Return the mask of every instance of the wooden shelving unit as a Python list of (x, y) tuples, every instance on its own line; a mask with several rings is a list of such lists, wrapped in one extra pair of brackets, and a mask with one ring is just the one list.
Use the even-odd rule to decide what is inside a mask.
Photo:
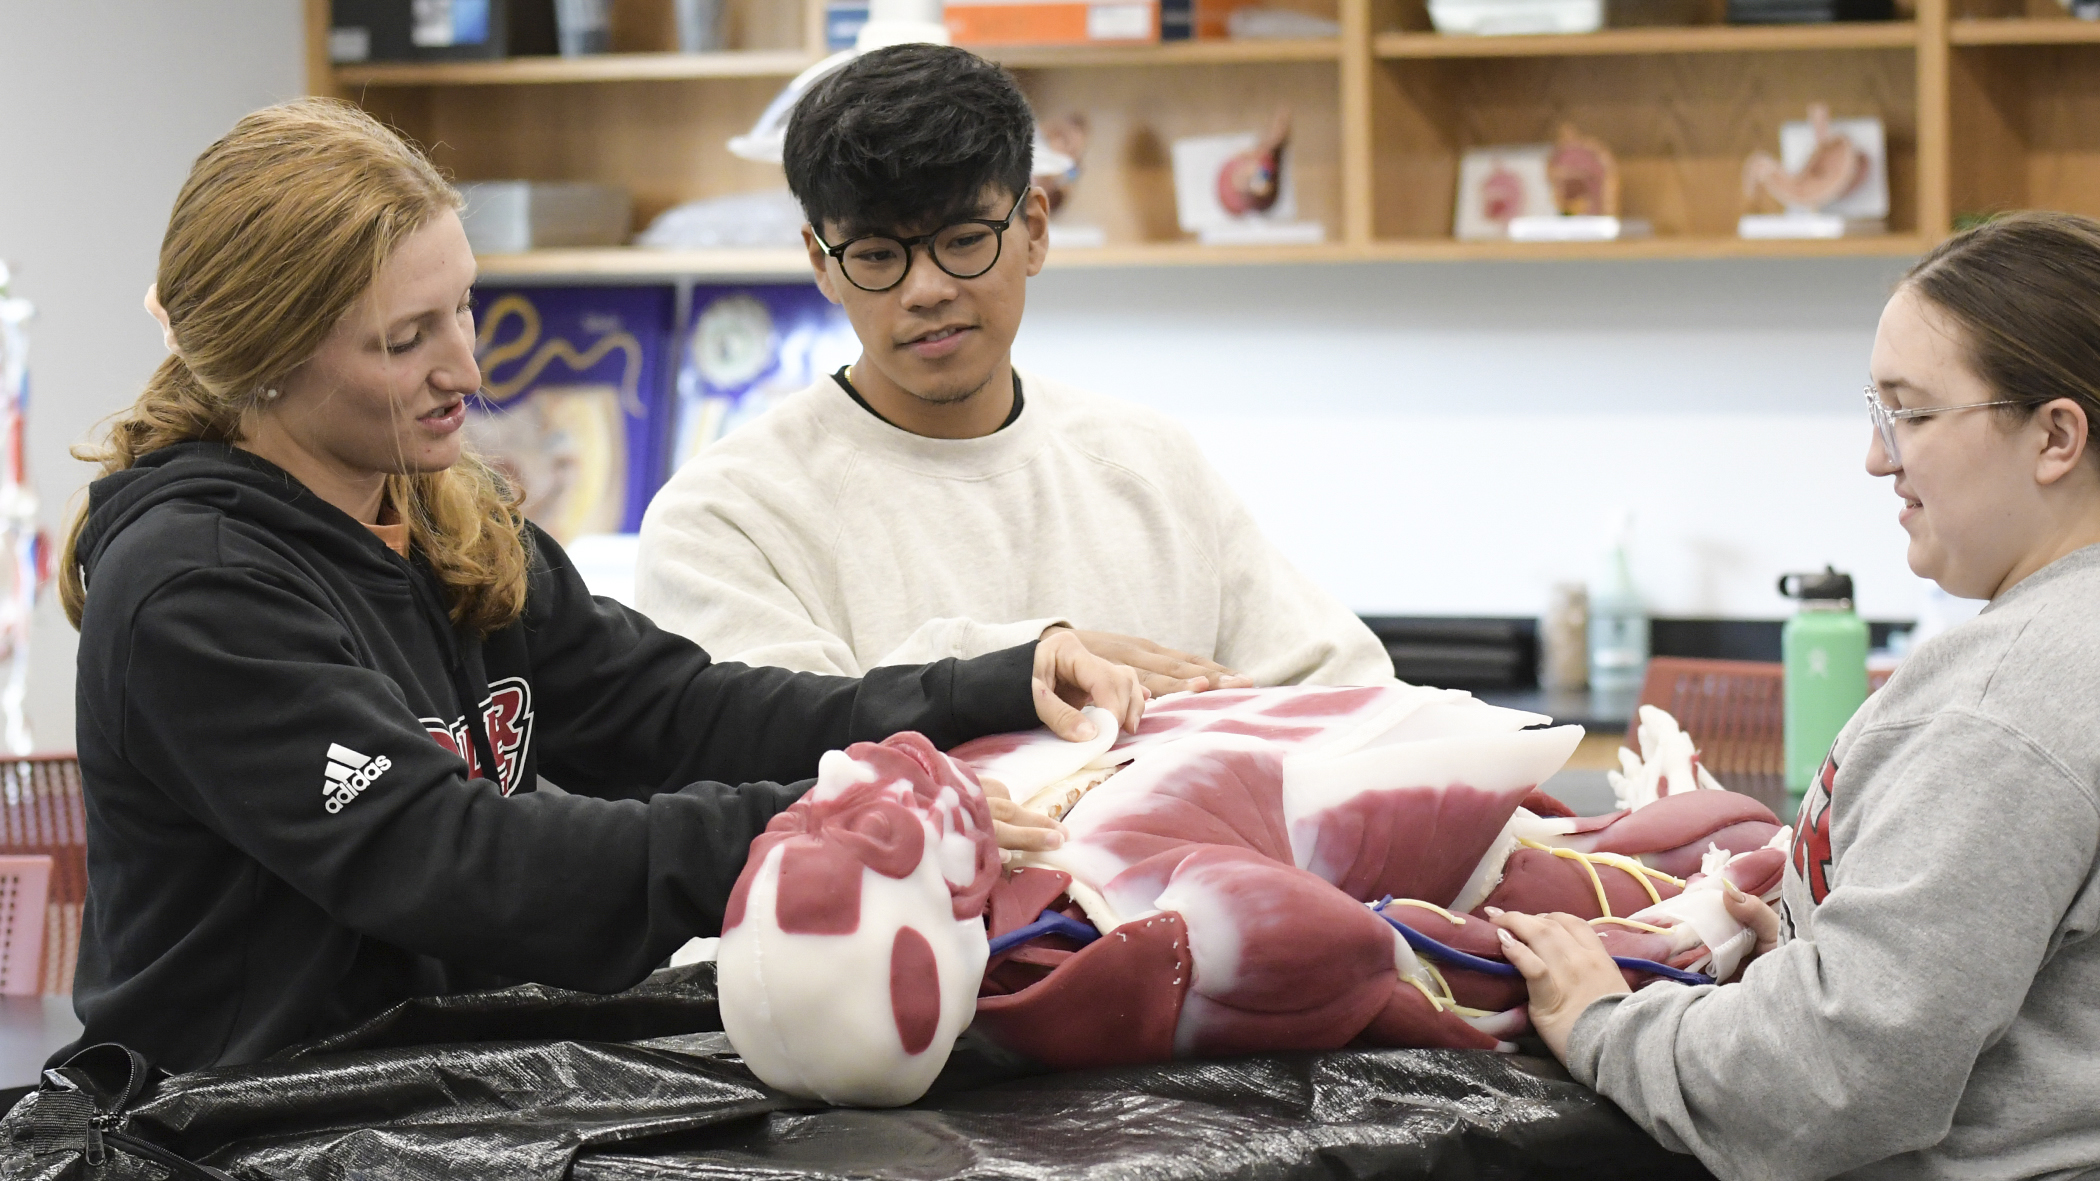
[(2100, 44), (2100, 23), (2063, 19), (2060, 15), (2053, 18), (2008, 17), (2004, 18), (1965, 18), (1949, 22), (1949, 39), (1954, 46), (2026, 46)]
[(1605, 29), (1591, 34), (1552, 36), (1454, 37), (1427, 31), (1382, 33), (1372, 40), (1374, 56), (1380, 59), (1543, 57), (1708, 53), (1763, 53), (1793, 51), (1914, 48), (1919, 29), (1914, 21), (1891, 22), (1782, 26), (1732, 26), (1644, 27)]
[[(2044, 206), (2100, 214), (2100, 25), (2064, 17), (2054, 0), (1901, 0), (1898, 21), (1810, 26), (1726, 26), (1717, 0), (1673, 0), (1682, 23), (1567, 36), (1455, 37), (1430, 32), (1424, 0), (1282, 0), (1340, 23), (1340, 37), (1320, 40), (1186, 43), (1146, 47), (987, 49), (1013, 70), (1044, 117), (1083, 111), (1091, 126), (1085, 173), (1063, 218), (1102, 227), (1108, 246), (1052, 250), (1053, 268), (1467, 260), (1765, 258), (1916, 255), (1947, 235), (1957, 215)], [(456, 178), (602, 179), (634, 193), (638, 228), (679, 202), (782, 185), (778, 168), (732, 158), (725, 142), (748, 128), (786, 80), (822, 56), (819, 1), (727, 0), (733, 52), (672, 53), (670, 0), (615, 0), (614, 53), (591, 58), (332, 66), (325, 59), (327, 0), (308, 0), (310, 89), (352, 98), (414, 137)], [(1611, 144), (1621, 163), (1624, 213), (1652, 221), (1656, 236), (1628, 242), (1544, 244), (1454, 241), (1449, 235), (1458, 159), (1471, 146), (1550, 140), (1564, 121)], [(1887, 125), (1893, 210), (1888, 235), (1832, 241), (1744, 241), (1734, 236), (1744, 158), (1819, 100), (1841, 115), (1875, 114)], [(1329, 241), (1312, 246), (1206, 247), (1186, 239), (1176, 227), (1168, 146), (1178, 136), (1264, 127), (1278, 107), (1291, 109), (1298, 213), (1325, 225)], [(484, 257), (484, 274), (506, 277), (790, 276), (807, 270), (800, 253), (787, 250), (671, 252), (620, 248)]]
[(1338, 39), (1239, 41), (1203, 41), (1143, 46), (986, 48), (980, 52), (1015, 69), (1113, 66), (1135, 68), (1198, 65), (1250, 65), (1293, 62), (1338, 62), (1345, 50), (1345, 43)]
[(791, 78), (817, 59), (801, 49), (688, 54), (629, 52), (574, 58), (532, 56), (491, 62), (392, 63), (336, 67), (331, 83), (337, 91), (354, 93), (374, 87), (503, 86), (534, 84), (754, 78)]
[(1949, 31), (1950, 144), (1954, 158), (1961, 162), (1951, 183), (1953, 208), (1959, 213), (2006, 208), (2047, 207), (2100, 216), (2100, 23), (2067, 19), (2053, 0), (1953, 0)]
[[(1918, 255), (1932, 244), (1920, 235), (1889, 235), (1841, 240), (1749, 241), (1734, 237), (1651, 239), (1604, 243), (1548, 243), (1466, 242), (1449, 239), (1386, 241), (1359, 247), (1351, 244), (1208, 246), (1178, 242), (1054, 250), (1047, 266), (1058, 269), (1376, 262), (1519, 261), (1529, 260), (1791, 258)], [(691, 275), (730, 277), (799, 277), (808, 273), (807, 259), (801, 252), (785, 250), (664, 251), (609, 249), (540, 250), (524, 254), (486, 255), (479, 258), (484, 274), (516, 278), (565, 277), (596, 279)]]

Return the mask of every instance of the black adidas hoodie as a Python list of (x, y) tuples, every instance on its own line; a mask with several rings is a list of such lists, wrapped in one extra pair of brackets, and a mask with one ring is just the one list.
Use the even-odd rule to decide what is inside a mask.
[[(242, 1062), (345, 1028), (401, 999), (528, 981), (604, 993), (633, 985), (691, 936), (714, 935), (751, 838), (806, 787), (822, 751), (915, 728), (944, 748), (980, 734), (1035, 726), (1029, 645), (966, 661), (877, 669), (861, 680), (714, 663), (699, 647), (588, 591), (557, 545), (537, 529), (525, 616), (479, 643), (448, 625), (435, 576), (266, 461), (222, 444), (174, 445), (94, 484), (79, 553), (89, 587), (80, 638), (77, 730), (87, 807), (89, 888), (74, 999), (87, 1044), (119, 1041), (171, 1071)], [(540, 774), (574, 794), (534, 792)]]

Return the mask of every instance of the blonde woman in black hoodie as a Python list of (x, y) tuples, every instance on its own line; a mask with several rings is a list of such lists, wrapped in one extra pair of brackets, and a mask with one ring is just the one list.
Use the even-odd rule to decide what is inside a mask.
[[(1088, 655), (1069, 632), (973, 660), (878, 669), (860, 681), (714, 663), (698, 647), (587, 591), (557, 544), (523, 520), (504, 481), (460, 447), (465, 399), (479, 388), (469, 296), (475, 265), (456, 212), (460, 199), (420, 155), (352, 106), (304, 99), (250, 115), (200, 157), (175, 204), (150, 301), (174, 351), (91, 458), (104, 470), (67, 544), (62, 594), (79, 629), (78, 735), (89, 826), (89, 891), (74, 1000), (89, 1043), (119, 1041), (171, 1071), (247, 1061), (353, 1024), (404, 998), (526, 981), (604, 992), (631, 986), (689, 937), (714, 933), (751, 838), (799, 793), (822, 751), (915, 728), (945, 747), (980, 734), (1048, 724), (1069, 738), (1092, 733), (1074, 705), (1092, 698), (1130, 727), (1143, 707), (1135, 672)], [(1018, 846), (1055, 842), (1054, 830), (1005, 804), (1001, 840)], [(542, 773), (572, 794), (534, 793)]]

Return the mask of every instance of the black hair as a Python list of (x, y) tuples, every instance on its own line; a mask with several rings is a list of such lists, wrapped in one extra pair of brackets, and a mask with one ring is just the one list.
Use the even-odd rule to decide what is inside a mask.
[(811, 224), (821, 230), (827, 219), (843, 227), (847, 236), (881, 229), (914, 234), (982, 214), (978, 207), (989, 187), (1016, 199), (1030, 184), (1034, 115), (1010, 72), (964, 49), (926, 44), (891, 46), (862, 55), (816, 84), (794, 107), (787, 130), (783, 156), (788, 182)]

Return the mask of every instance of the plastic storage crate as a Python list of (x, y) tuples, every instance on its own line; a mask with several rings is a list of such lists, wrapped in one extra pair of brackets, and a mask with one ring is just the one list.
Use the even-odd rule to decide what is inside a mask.
[[(1783, 664), (1768, 662), (1655, 657), (1650, 660), (1638, 704), (1656, 706), (1672, 714), (1700, 752), (1700, 762), (1726, 788), (1758, 799), (1788, 823), (1784, 762)], [(1888, 679), (1885, 672), (1870, 673), (1870, 689), (1877, 689)], [(1638, 722), (1638, 706), (1628, 728), (1628, 747), (1632, 746)]]
[(0, 996), (36, 996), (42, 992), (44, 951), (46, 947), (47, 896), (54, 863), (52, 856), (41, 855), (0, 855)]
[(85, 821), (78, 761), (69, 753), (0, 759), (0, 856), (43, 855), (52, 859), (45, 904), (41, 992), (45, 995), (70, 995), (79, 947), (82, 912), (86, 894)]

